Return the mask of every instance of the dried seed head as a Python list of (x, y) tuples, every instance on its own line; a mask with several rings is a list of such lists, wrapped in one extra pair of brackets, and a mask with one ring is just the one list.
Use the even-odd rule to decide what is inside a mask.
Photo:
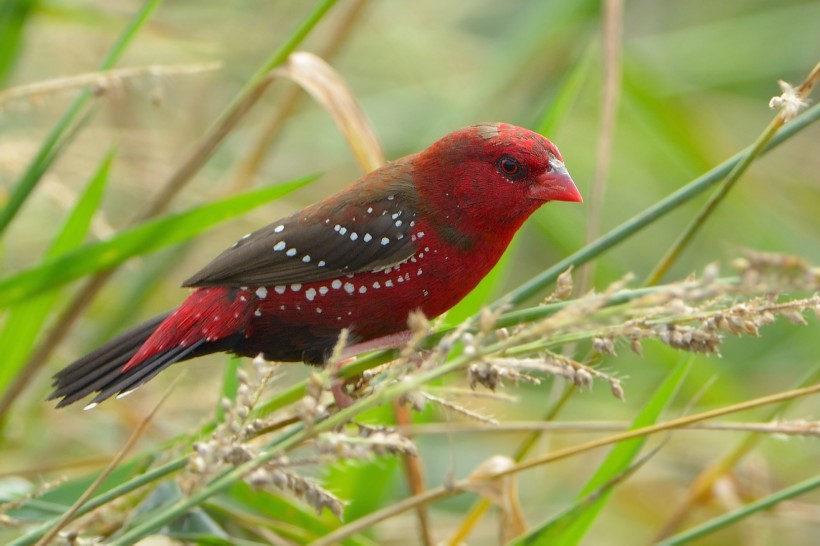
[(621, 384), (619, 381), (614, 381), (610, 383), (610, 385), (612, 394), (621, 401), (625, 401), (625, 394)]
[(634, 338), (630, 340), (630, 346), (631, 350), (639, 356), (643, 357), (643, 349), (640, 340), (636, 338)]
[(593, 339), (593, 347), (596, 352), (603, 354), (616, 355), (613, 341), (609, 338), (602, 338), (598, 337)]

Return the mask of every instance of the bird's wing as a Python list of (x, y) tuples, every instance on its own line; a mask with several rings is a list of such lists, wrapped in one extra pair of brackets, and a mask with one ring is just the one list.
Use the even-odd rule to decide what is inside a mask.
[(232, 286), (266, 286), (317, 281), (387, 267), (407, 260), (416, 252), (416, 245), (412, 236), (417, 212), (395, 193), (389, 194), (360, 203), (352, 203), (343, 199), (320, 203), (290, 217), (274, 223), (244, 237), (183, 284), (188, 287), (223, 285)]

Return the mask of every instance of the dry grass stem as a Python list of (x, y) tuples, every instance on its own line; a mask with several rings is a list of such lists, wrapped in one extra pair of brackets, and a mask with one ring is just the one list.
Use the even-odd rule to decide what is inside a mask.
[[(0, 113), (9, 108), (8, 104), (17, 101), (26, 101), (33, 104), (50, 95), (86, 88), (98, 97), (118, 92), (123, 89), (125, 85), (134, 80), (147, 79), (155, 86), (161, 83), (168, 78), (181, 75), (192, 75), (222, 69), (222, 63), (217, 62), (170, 65), (154, 65), (116, 69), (100, 72), (93, 72), (72, 76), (37, 82), (0, 91)], [(151, 91), (152, 98), (158, 96), (157, 92)]]

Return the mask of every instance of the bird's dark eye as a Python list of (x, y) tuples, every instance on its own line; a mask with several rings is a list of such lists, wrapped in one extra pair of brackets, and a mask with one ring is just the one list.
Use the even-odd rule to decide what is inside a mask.
[(519, 161), (512, 157), (506, 155), (501, 157), (497, 161), (497, 167), (500, 173), (511, 180), (518, 180), (525, 176), (526, 172), (525, 168)]

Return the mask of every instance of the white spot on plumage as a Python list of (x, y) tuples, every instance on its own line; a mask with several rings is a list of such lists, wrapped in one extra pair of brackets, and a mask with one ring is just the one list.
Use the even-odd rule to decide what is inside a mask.
[(402, 283), (404, 280), (403, 276), (400, 275), (396, 278), (397, 282)]
[(295, 248), (291, 248), (286, 251), (286, 255), (289, 257), (292, 257), (296, 255), (297, 254), (297, 250)]
[(313, 288), (309, 288), (305, 293), (307, 300), (312, 301), (313, 301), (317, 293), (317, 291)]
[(402, 225), (402, 221), (401, 220), (397, 220), (395, 223), (395, 225), (397, 228), (401, 226)]
[(355, 288), (353, 284), (349, 282), (348, 282), (344, 284), (344, 288), (347, 293), (352, 294), (354, 293)]
[(283, 241), (279, 241), (275, 246), (274, 244), (273, 250), (278, 252), (284, 250), (287, 244)]
[(247, 298), (244, 296), (240, 296), (240, 301), (245, 302), (247, 301)]
[(363, 284), (359, 289), (358, 291), (361, 295), (362, 294), (366, 293), (367, 289)]
[(358, 234), (355, 232), (351, 232), (350, 237), (351, 240), (354, 241), (358, 239)]
[(410, 223), (410, 227), (414, 227), (415, 225), (415, 221), (411, 221)]
[(257, 317), (263, 316), (262, 315), (261, 309), (257, 308), (254, 312), (254, 315)]
[(279, 233), (283, 231), (285, 227), (285, 226), (281, 224), (274, 228), (274, 232), (277, 233)]
[(380, 242), (382, 246), (386, 246), (388, 243), (389, 245), (390, 239), (387, 237), (382, 237), (381, 241)]
[(347, 232), (347, 228), (345, 227), (341, 227), (341, 230), (340, 228), (339, 232), (341, 235), (345, 235)]
[(391, 215), (391, 217), (394, 221), (395, 220), (401, 215), (401, 211), (400, 211)]
[(93, 409), (99, 405), (99, 404), (95, 402), (91, 402), (93, 403), (90, 403), (83, 408), (84, 411), (88, 411)]
[(338, 224), (337, 223), (334, 227), (334, 230), (337, 232), (339, 232), (341, 228), (342, 227)]
[(255, 292), (258, 298), (263, 299), (267, 298), (267, 288), (263, 286), (264, 287), (258, 287)]
[(322, 313), (322, 309), (317, 307), (316, 310), (317, 313), (320, 314)]
[(132, 393), (137, 389), (135, 387), (134, 389), (130, 389), (122, 392), (116, 395), (115, 399), (120, 399), (124, 398)]
[(331, 283), (331, 287), (334, 289), (338, 289), (342, 286), (342, 282), (338, 279), (334, 279)]
[(421, 231), (419, 231), (417, 235), (418, 238), (420, 239), (424, 237), (425, 236), (425, 232)]
[(302, 287), (303, 286), (299, 283), (294, 283), (290, 285), (291, 290), (295, 292), (298, 292)]
[(327, 294), (328, 290), (327, 286), (321, 286), (319, 289), (319, 294), (323, 296), (326, 294)]
[(284, 305), (280, 305), (280, 310), (283, 310), (283, 312), (286, 308), (286, 306)]
[(381, 286), (379, 282), (378, 281), (374, 282), (373, 285), (372, 285), (374, 289), (379, 289)]
[(423, 294), (425, 297), (429, 296), (429, 293), (427, 289), (423, 289)]
[(392, 201), (394, 200), (395, 196), (396, 195), (389, 195), (387, 198), (387, 200)]
[(317, 267), (324, 267), (326, 264), (327, 263), (323, 260), (321, 260), (317, 263)]
[(421, 276), (423, 273), (423, 271), (420, 267), (417, 271), (417, 276)]
[(363, 238), (364, 242), (369, 242), (373, 239), (372, 238), (371, 234), (367, 233), (366, 232)]
[(302, 259), (303, 263), (308, 263), (312, 260), (311, 259), (310, 255), (305, 255)]
[(368, 207), (367, 212), (368, 213), (372, 213), (373, 211), (373, 207)]
[(275, 287), (274, 285), (274, 289), (279, 295), (284, 294), (286, 290), (286, 286), (284, 285), (276, 285)]
[(387, 287), (389, 288), (394, 286), (391, 280), (387, 280), (385, 283), (385, 287)]

